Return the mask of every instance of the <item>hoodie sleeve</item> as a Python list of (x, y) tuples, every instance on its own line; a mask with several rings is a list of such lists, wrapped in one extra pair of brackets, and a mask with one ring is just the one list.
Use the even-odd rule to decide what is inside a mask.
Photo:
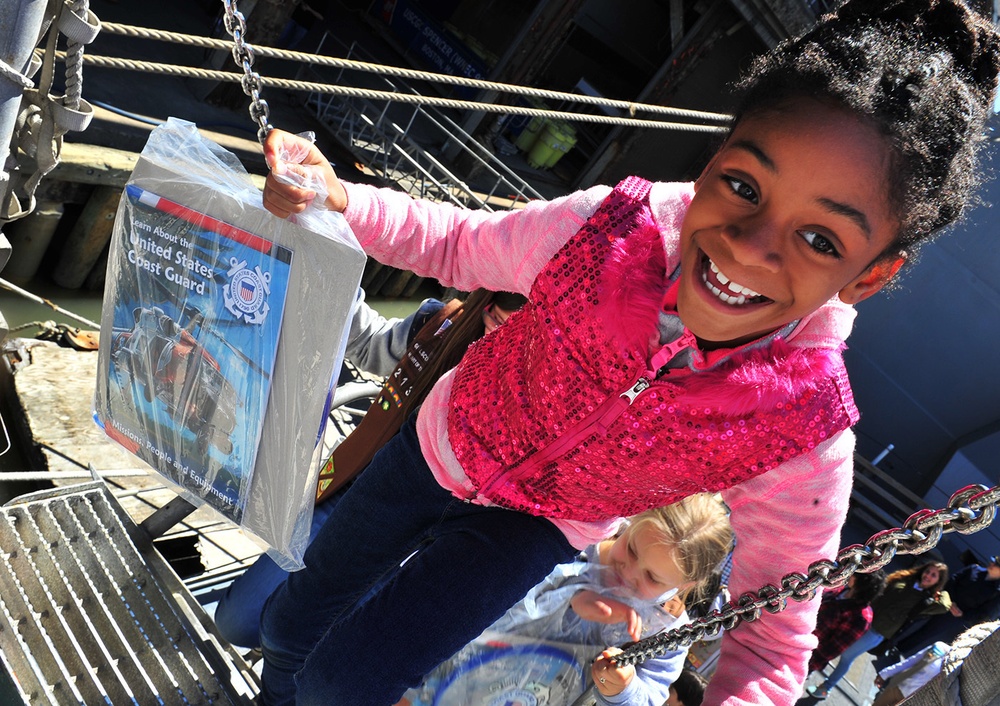
[(610, 187), (600, 186), (549, 201), (532, 201), (520, 210), (496, 212), (460, 208), (449, 204), (415, 199), (404, 193), (362, 185), (345, 183), (349, 204), (344, 214), (366, 252), (380, 262), (438, 280), (443, 284), (467, 291), (482, 287), (495, 291), (528, 292), (534, 279), (544, 266), (581, 226), (610, 192)]
[[(755, 592), (767, 583), (780, 587), (782, 577), (789, 572), (806, 572), (810, 564), (822, 558), (833, 559), (839, 549), (840, 531), (847, 513), (853, 479), (854, 432), (845, 429), (810, 452), (723, 492), (723, 498), (731, 509), (731, 521), (737, 540), (729, 588), (734, 599), (746, 592)], [(798, 700), (807, 672), (808, 659), (817, 642), (813, 632), (820, 600), (819, 594), (813, 600), (800, 602), (789, 600), (785, 610), (776, 614), (764, 613), (756, 622), (744, 622), (724, 634), (718, 667), (706, 692), (704, 706), (747, 704), (792, 705)]]
[(669, 697), (669, 687), (679, 676), (683, 668), (687, 653), (686, 649), (668, 653), (667, 655), (646, 661), (636, 667), (636, 676), (620, 694), (610, 697), (602, 695), (595, 688), (596, 702), (601, 706), (663, 706)]

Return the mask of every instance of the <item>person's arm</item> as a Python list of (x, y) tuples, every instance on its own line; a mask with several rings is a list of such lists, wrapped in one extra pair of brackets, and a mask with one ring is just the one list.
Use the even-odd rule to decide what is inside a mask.
[[(721, 493), (731, 512), (731, 523), (737, 539), (730, 585), (734, 600), (745, 592), (754, 592), (767, 583), (780, 587), (781, 578), (789, 572), (806, 572), (812, 561), (836, 557), (841, 527), (846, 516), (853, 477), (854, 435), (849, 429), (839, 433), (810, 452)], [(800, 696), (809, 657), (817, 642), (813, 632), (820, 599), (801, 602), (789, 600), (785, 610), (776, 614), (763, 613), (757, 621), (742, 624), (724, 633), (718, 667), (707, 690), (704, 705), (766, 703), (778, 706), (794, 704)]]
[(669, 697), (669, 687), (679, 676), (684, 666), (687, 653), (687, 649), (671, 652), (663, 656), (648, 660), (636, 666), (634, 675), (622, 691), (614, 695), (606, 695), (596, 688), (596, 702), (601, 706), (663, 706)]
[(466, 291), (481, 287), (495, 291), (528, 292), (536, 276), (550, 259), (581, 226), (609, 192), (609, 187), (596, 187), (551, 201), (533, 201), (520, 210), (490, 213), (483, 210), (462, 209), (449, 204), (418, 200), (400, 192), (355, 184), (345, 184), (348, 200), (345, 216), (366, 252), (380, 262), (438, 279), (442, 283)]
[(570, 607), (577, 616), (586, 621), (604, 624), (625, 624), (626, 629), (633, 640), (638, 640), (641, 635), (643, 626), (641, 617), (637, 611), (624, 603), (602, 595), (592, 590), (579, 590), (570, 601)]
[(441, 302), (429, 299), (424, 301), (418, 309), (404, 319), (396, 318), (388, 319), (382, 316), (365, 302), (363, 290), (359, 289), (351, 321), (345, 357), (364, 371), (385, 377), (391, 373), (405, 353), (413, 334), (414, 323), (419, 313), (425, 321), (427, 316), (422, 316), (427, 310), (431, 309), (431, 314), (442, 306)]
[(304, 211), (318, 195), (314, 190), (295, 186), (283, 180), (289, 173), (300, 175), (300, 183), (321, 184), (326, 192), (324, 207), (343, 213), (365, 251), (379, 262), (438, 279), (441, 283), (467, 292), (479, 288), (527, 294), (537, 273), (579, 228), (610, 192), (610, 187), (598, 186), (551, 201), (532, 201), (522, 209), (492, 213), (482, 209), (473, 210), (413, 198), (403, 192), (341, 182), (320, 150), (308, 141), (280, 130), (272, 130), (264, 144), (264, 156), (272, 172), (267, 175), (262, 199), (266, 209), (281, 218)]
[(927, 606), (918, 612), (917, 615), (922, 616), (927, 616), (948, 613), (952, 606), (952, 601), (948, 592), (943, 590), (932, 597)]
[(928, 647), (919, 651), (913, 655), (893, 664), (887, 666), (878, 672), (878, 676), (885, 682), (887, 682), (898, 673), (909, 668), (921, 659), (932, 647)]
[[(977, 565), (971, 565), (956, 574), (949, 586), (955, 590), (949, 592), (952, 598), (952, 614), (958, 617), (965, 617), (968, 625), (977, 624), (983, 622), (995, 620), (1000, 616), (1000, 582), (989, 582), (995, 589), (992, 594), (975, 604), (971, 604), (971, 594), (981, 597), (974, 584), (987, 581), (985, 569)], [(963, 612), (957, 604), (963, 596), (965, 600), (963, 605), (967, 603)]]

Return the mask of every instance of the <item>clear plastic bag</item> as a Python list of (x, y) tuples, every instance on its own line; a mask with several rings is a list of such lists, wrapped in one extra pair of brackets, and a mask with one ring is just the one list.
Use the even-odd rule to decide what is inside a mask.
[(152, 467), (191, 502), (210, 505), (271, 548), (271, 554), (285, 569), (299, 569), (308, 538), (323, 437), (334, 382), (342, 364), (351, 309), (367, 257), (340, 213), (316, 210), (297, 222), (279, 220), (262, 207), (260, 193), (236, 157), (201, 136), (193, 123), (172, 119), (152, 132), (122, 196), (110, 247), (101, 339), (97, 385), (94, 404), (95, 418), (109, 436)]
[(569, 644), (488, 631), (465, 647), (431, 674), (420, 687), (407, 691), (403, 701), (411, 706), (483, 706), (497, 704), (534, 704), (538, 706), (565, 706), (581, 695), (589, 684), (589, 664), (600, 651), (589, 646)]

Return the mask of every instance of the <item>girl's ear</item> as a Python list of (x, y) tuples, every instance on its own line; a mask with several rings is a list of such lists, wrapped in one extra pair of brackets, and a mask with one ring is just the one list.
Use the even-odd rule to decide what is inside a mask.
[(854, 305), (878, 292), (895, 276), (906, 260), (906, 252), (900, 252), (893, 258), (887, 258), (879, 261), (840, 291), (839, 296), (844, 303)]

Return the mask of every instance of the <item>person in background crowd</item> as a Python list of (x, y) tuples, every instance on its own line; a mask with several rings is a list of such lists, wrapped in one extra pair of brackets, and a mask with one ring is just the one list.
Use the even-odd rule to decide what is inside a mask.
[(967, 629), (980, 623), (1000, 619), (1000, 557), (993, 555), (984, 565), (977, 563), (969, 564), (952, 576), (945, 587), (952, 601), (949, 613), (932, 616), (928, 622), (898, 644), (903, 655), (910, 655), (935, 642), (952, 643), (956, 637)]
[(821, 685), (807, 687), (806, 692), (815, 699), (825, 699), (831, 690), (845, 675), (856, 658), (887, 640), (891, 640), (908, 621), (920, 616), (947, 612), (951, 606), (951, 600), (943, 588), (948, 578), (948, 567), (941, 562), (931, 561), (912, 568), (896, 571), (887, 577), (883, 593), (872, 602), (872, 625), (851, 645), (844, 650), (835, 669)]
[(943, 642), (936, 642), (915, 654), (881, 670), (875, 680), (875, 684), (881, 689), (872, 706), (896, 706), (915, 692), (940, 672), (944, 658), (950, 650), (950, 646)]
[(857, 641), (872, 625), (873, 610), (871, 603), (881, 595), (885, 587), (886, 577), (882, 569), (869, 573), (857, 572), (851, 575), (846, 585), (838, 589), (828, 589), (823, 595), (817, 618), (816, 636), (818, 644), (810, 659), (809, 672), (818, 672)]
[(670, 687), (670, 696), (663, 706), (701, 706), (708, 682), (703, 676), (692, 670), (685, 668)]

